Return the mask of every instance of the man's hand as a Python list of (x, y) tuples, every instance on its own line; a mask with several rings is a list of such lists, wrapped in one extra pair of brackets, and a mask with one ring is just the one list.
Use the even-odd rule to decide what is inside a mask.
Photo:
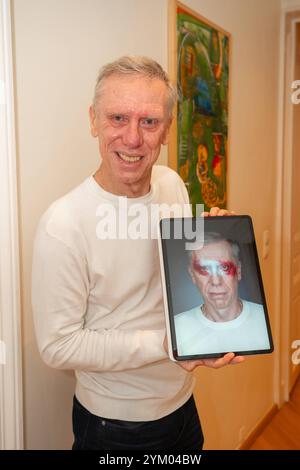
[(200, 366), (204, 366), (216, 369), (223, 367), (230, 364), (231, 365), (238, 364), (244, 362), (244, 356), (236, 356), (231, 352), (226, 354), (220, 358), (205, 359), (199, 360), (179, 361), (176, 363), (184, 369), (188, 371), (193, 371), (196, 367)]
[(221, 209), (218, 207), (212, 207), (209, 212), (204, 212), (200, 215), (205, 216), (222, 216), (235, 215), (235, 212), (233, 211), (229, 211), (225, 209)]
[[(177, 364), (187, 371), (193, 371), (196, 367), (200, 366), (204, 366), (217, 369), (225, 366), (230, 364), (231, 365), (238, 364), (244, 362), (244, 356), (236, 356), (231, 352), (224, 355), (223, 357), (219, 358), (204, 359), (198, 360), (177, 361)], [(168, 345), (167, 336), (165, 336), (163, 345), (166, 352), (168, 353)]]

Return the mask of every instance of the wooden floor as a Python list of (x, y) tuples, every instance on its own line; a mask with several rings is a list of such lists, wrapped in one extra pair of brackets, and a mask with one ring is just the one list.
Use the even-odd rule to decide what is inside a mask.
[(290, 401), (283, 406), (266, 427), (250, 448), (250, 450), (300, 450), (300, 379), (299, 377), (294, 387), (292, 392)]

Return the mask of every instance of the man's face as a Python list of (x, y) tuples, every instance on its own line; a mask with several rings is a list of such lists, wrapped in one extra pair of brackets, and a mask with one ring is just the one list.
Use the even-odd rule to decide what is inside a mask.
[(149, 191), (152, 167), (159, 156), (161, 145), (167, 143), (168, 133), (171, 121), (167, 113), (167, 89), (165, 83), (158, 79), (150, 79), (142, 76), (134, 75), (125, 76), (113, 75), (104, 81), (97, 106), (96, 113), (90, 108), (91, 133), (94, 137), (98, 137), (100, 153), (102, 158), (102, 164), (99, 172), (101, 185), (107, 190), (115, 194), (126, 195), (130, 197), (144, 195)]
[(206, 245), (200, 250), (192, 252), (191, 264), (189, 269), (192, 279), (202, 294), (205, 304), (210, 307), (219, 312), (223, 310), (227, 310), (232, 306), (234, 309), (238, 296), (238, 283), (241, 278), (241, 266), (233, 256), (231, 246), (226, 240)]

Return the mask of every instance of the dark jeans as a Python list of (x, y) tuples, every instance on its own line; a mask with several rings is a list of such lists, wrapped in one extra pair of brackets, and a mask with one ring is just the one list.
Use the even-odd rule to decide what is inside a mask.
[(150, 450), (157, 451), (161, 450), (178, 451), (186, 450), (195, 451), (201, 451), (204, 439), (193, 396), (184, 405), (174, 412), (167, 416), (153, 421), (137, 422), (103, 418), (92, 414), (80, 404), (74, 395), (73, 406), (73, 431), (75, 439), (72, 450), (118, 450), (139, 451)]

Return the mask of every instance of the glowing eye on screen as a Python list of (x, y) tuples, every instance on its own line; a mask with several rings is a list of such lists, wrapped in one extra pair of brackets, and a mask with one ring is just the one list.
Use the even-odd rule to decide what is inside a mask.
[(233, 262), (229, 261), (221, 261), (219, 266), (222, 273), (227, 274), (225, 275), (235, 276), (237, 272), (237, 268), (235, 264)]

